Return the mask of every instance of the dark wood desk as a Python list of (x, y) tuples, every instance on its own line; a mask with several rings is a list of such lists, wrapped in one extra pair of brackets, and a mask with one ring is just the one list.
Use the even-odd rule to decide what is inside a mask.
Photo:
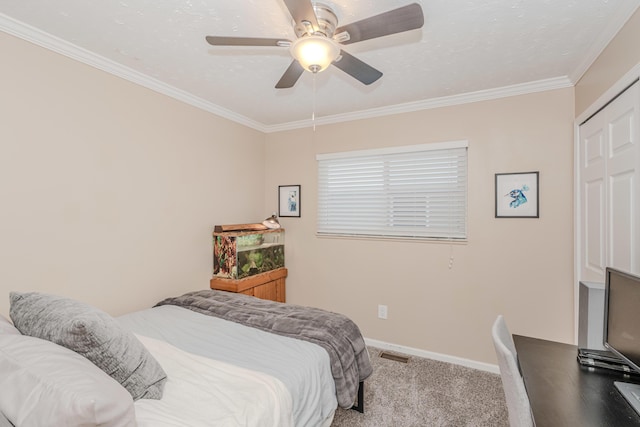
[(583, 367), (577, 361), (577, 346), (515, 335), (513, 337), (520, 365), (535, 421), (536, 427), (592, 426), (597, 427), (640, 426), (640, 417), (628, 404), (614, 387), (613, 381), (640, 382), (621, 373), (604, 369)]

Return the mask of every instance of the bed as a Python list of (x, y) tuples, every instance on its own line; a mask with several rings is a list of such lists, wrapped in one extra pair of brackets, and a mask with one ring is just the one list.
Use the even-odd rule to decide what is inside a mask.
[(362, 383), (372, 372), (366, 348), (357, 326), (344, 316), (317, 309), (277, 303), (220, 291), (207, 290), (194, 292), (161, 301), (154, 307), (114, 318), (93, 307), (67, 298), (38, 293), (11, 293), (11, 322), (0, 316), (0, 412), (15, 425), (196, 426), (297, 426), (328, 427), (338, 406), (347, 408), (357, 402)]

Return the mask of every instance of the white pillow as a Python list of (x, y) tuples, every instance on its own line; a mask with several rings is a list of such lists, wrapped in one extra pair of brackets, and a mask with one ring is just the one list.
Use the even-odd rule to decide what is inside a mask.
[(130, 427), (136, 426), (133, 400), (128, 391), (112, 378), (79, 354), (51, 342), (30, 336), (10, 334), (0, 334), (0, 412), (16, 426), (58, 426), (77, 427), (81, 426)]
[(1, 315), (0, 316), (0, 334), (8, 334), (21, 335), (20, 331), (17, 329), (15, 327), (8, 319)]

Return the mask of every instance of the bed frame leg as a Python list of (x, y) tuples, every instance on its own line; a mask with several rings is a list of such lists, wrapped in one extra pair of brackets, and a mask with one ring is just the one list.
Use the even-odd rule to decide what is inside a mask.
[(364, 413), (364, 382), (360, 381), (359, 385), (358, 392), (357, 404), (354, 405), (350, 408), (361, 413)]

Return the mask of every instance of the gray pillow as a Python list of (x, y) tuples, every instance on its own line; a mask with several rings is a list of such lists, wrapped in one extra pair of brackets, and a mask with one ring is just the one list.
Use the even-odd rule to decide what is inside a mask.
[(121, 326), (108, 314), (92, 306), (67, 298), (36, 292), (24, 293), (10, 292), (10, 316), (16, 328), (23, 334), (47, 340), (72, 350), (88, 359), (126, 388), (134, 399), (161, 399), (166, 377), (163, 369), (137, 338)]

